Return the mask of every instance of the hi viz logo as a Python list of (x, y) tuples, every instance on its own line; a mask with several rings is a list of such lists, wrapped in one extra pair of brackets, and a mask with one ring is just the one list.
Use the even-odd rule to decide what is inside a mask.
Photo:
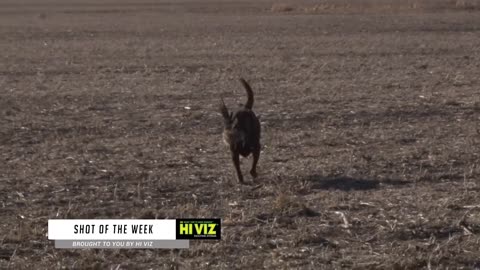
[(221, 240), (221, 219), (176, 219), (176, 239), (186, 239), (197, 240), (204, 239)]

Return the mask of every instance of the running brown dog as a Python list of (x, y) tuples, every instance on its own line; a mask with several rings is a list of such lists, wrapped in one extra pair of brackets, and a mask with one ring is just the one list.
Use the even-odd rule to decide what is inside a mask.
[(258, 119), (252, 109), (254, 101), (254, 97), (253, 92), (249, 84), (242, 78), (239, 79), (247, 93), (247, 103), (234, 112), (229, 112), (222, 98), (221, 100), (220, 111), (224, 120), (223, 141), (230, 148), (231, 156), (237, 175), (238, 180), (242, 185), (244, 182), (240, 166), (240, 155), (247, 158), (251, 153), (253, 156), (253, 161), (250, 173), (254, 179), (257, 177), (256, 167), (260, 156), (261, 145), (260, 142), (261, 127)]

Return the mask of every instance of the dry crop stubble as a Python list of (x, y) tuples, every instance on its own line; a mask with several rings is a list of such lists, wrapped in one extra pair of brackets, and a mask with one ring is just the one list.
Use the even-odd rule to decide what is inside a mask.
[[(455, 1), (422, 1), (425, 7), (411, 8), (398, 1), (381, 1), (358, 7), (352, 4), (350, 10), (338, 0), (335, 7), (306, 12), (313, 2), (296, 2), (290, 12), (272, 12), (273, 1), (231, 1), (134, 3), (123, 1), (118, 2), (80, 3), (4, 3), (0, 24), (2, 60), (0, 67), (0, 158), (0, 236), (0, 268), (111, 268), (126, 269), (161, 268), (324, 268), (470, 269), (479, 266), (478, 145), (478, 34), (479, 17), (475, 8), (458, 8)], [(169, 218), (221, 216), (225, 224), (221, 242), (193, 243), (190, 250), (176, 251), (154, 250), (55, 250), (45, 237), (48, 218)], [(258, 89), (256, 107), (265, 126), (264, 147), (259, 169), (261, 188), (240, 188), (235, 183), (227, 155), (220, 141), (221, 119), (214, 109), (221, 89), (242, 94), (235, 80), (240, 75), (251, 79)]]

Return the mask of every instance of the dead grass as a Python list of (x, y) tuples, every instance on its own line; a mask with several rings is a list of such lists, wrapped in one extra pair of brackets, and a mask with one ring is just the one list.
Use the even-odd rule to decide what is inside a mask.
[(271, 10), (273, 12), (287, 12), (294, 11), (294, 7), (291, 5), (287, 4), (277, 3), (272, 5)]
[(452, 0), (430, 1), (417, 1), (413, 0), (407, 1), (383, 0), (355, 1), (308, 1), (277, 3), (272, 4), (271, 12), (286, 12), (297, 11), (307, 13), (369, 13), (373, 12), (377, 13), (420, 12), (434, 12), (450, 10), (475, 10), (480, 8), (480, 1), (476, 0)]
[[(414, 2), (384, 1), (378, 14), (357, 12), (360, 4), (354, 1), (281, 2), (295, 8), (286, 15), (271, 16), (272, 1), (227, 1), (217, 2), (136, 2), (60, 3), (2, 4), (0, 27), (3, 60), (0, 66), (0, 268), (14, 269), (262, 269), (473, 269), (480, 266), (478, 246), (480, 229), (479, 185), (478, 74), (480, 17), (475, 9), (455, 9), (456, 1), (439, 1), (437, 12), (390, 13), (386, 5), (405, 7)], [(56, 250), (46, 236), (48, 218), (174, 218), (178, 217), (220, 217), (224, 223), (221, 242), (194, 242), (188, 250)], [(243, 101), (243, 91), (236, 81), (239, 76), (249, 78), (256, 93), (255, 109), (261, 117), (264, 143), (257, 185), (241, 186), (236, 183), (228, 153), (221, 143), (221, 120), (215, 108), (220, 94)], [(315, 12), (333, 11), (328, 17), (305, 14), (302, 8), (320, 6)], [(242, 168), (246, 171), (251, 160), (243, 160)], [(350, 17), (340, 10), (356, 10)], [(364, 10), (375, 10), (365, 2)]]

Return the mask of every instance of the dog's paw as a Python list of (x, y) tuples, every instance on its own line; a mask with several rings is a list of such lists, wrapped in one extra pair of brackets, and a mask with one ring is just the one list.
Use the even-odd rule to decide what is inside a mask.
[(243, 176), (242, 178), (237, 178), (238, 183), (240, 184), (245, 185), (245, 181), (243, 180)]
[(256, 177), (257, 179), (258, 175), (256, 171), (250, 171), (251, 176), (255, 179)]

